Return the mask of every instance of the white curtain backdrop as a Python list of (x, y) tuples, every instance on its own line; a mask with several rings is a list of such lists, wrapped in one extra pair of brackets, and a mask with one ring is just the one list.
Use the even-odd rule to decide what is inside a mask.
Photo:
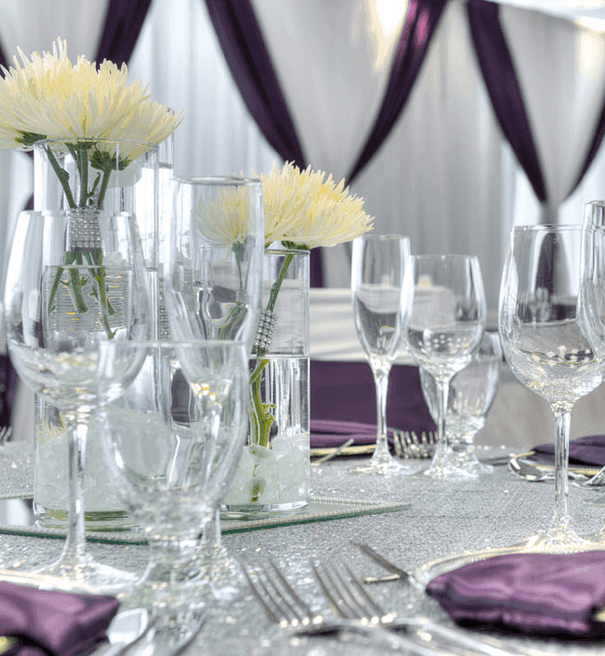
[[(502, 261), (511, 225), (538, 221), (540, 208), (508, 145), (502, 139), (474, 56), (462, 0), (453, 0), (446, 8), (404, 113), (376, 157), (354, 182), (353, 190), (365, 198), (367, 210), (376, 217), (376, 232), (402, 232), (411, 236), (413, 252), (470, 252), (480, 256), (490, 308), (496, 307)], [(345, 174), (358, 152), (376, 112), (392, 55), (393, 34), (388, 27), (398, 23), (397, 13), (379, 23), (380, 3), (344, 2), (254, 0), (262, 28), (269, 33), (268, 7), (275, 11), (285, 29), (283, 49), (303, 20), (321, 26), (305, 43), (291, 40), (278, 59), (277, 74), (287, 79), (285, 90), (305, 152), (315, 167), (331, 171), (336, 179)], [(129, 66), (131, 80), (142, 78), (157, 101), (185, 111), (185, 119), (175, 136), (175, 173), (182, 175), (269, 171), (277, 157), (250, 117), (229, 72), (202, 0), (154, 0)], [(58, 35), (67, 39), (72, 60), (81, 52), (93, 56), (104, 14), (97, 0), (0, 0), (0, 39), (9, 62), (18, 43), (27, 51), (49, 49)], [(7, 250), (12, 223), (31, 192), (30, 162), (24, 154), (0, 151), (0, 234)], [(574, 195), (560, 206), (561, 221), (582, 221), (584, 201), (605, 198), (605, 155), (602, 148), (587, 176)], [(605, 80), (602, 70), (589, 56), (573, 80), (569, 76), (561, 95), (576, 122), (590, 114), (582, 103), (594, 106), (598, 92), (585, 90), (595, 75)], [(326, 279), (329, 286), (349, 286), (348, 260), (328, 250)], [(580, 38), (581, 52), (600, 52), (602, 36), (594, 31)], [(531, 49), (520, 55), (516, 45), (510, 46), (524, 62), (532, 60), (536, 45), (548, 46), (548, 38), (537, 35)], [(560, 168), (559, 180), (571, 179), (572, 160), (567, 153), (563, 160), (549, 163)], [(537, 16), (543, 23), (566, 35), (570, 31), (554, 19)], [(508, 38), (514, 21), (511, 7), (502, 9)], [(292, 74), (297, 59), (308, 73), (299, 80)], [(566, 153), (582, 150), (574, 140), (565, 139)], [(576, 37), (568, 39), (567, 54), (579, 52)], [(341, 47), (349, 47), (349, 57), (338, 57)], [(558, 59), (543, 58), (547, 69)], [(319, 12), (325, 12), (326, 22), (320, 21)], [(344, 13), (336, 20), (337, 7)], [(94, 12), (83, 18), (80, 11)], [(288, 16), (289, 7), (298, 13)]]

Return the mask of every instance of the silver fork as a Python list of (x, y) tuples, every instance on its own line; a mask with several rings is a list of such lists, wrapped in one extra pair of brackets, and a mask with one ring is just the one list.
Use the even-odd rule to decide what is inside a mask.
[(0, 447), (1, 449), (4, 445), (10, 438), (12, 434), (12, 427), (10, 426), (4, 426), (0, 428)]
[(414, 431), (393, 431), (396, 455), (405, 458), (430, 458), (434, 455), (437, 439), (436, 433), (430, 432), (422, 432), (419, 437)]
[(297, 634), (314, 636), (333, 635), (348, 631), (379, 639), (414, 656), (435, 656), (434, 650), (405, 637), (390, 633), (379, 625), (360, 620), (343, 618), (339, 619), (327, 619), (320, 613), (315, 613), (299, 594), (294, 589), (280, 570), (274, 563), (264, 566), (257, 564), (253, 570), (241, 562), (243, 571), (250, 585), (252, 592), (263, 607), (269, 618), (283, 629), (292, 631)]
[[(427, 634), (442, 641), (446, 648), (458, 647), (468, 654), (473, 653), (488, 656), (511, 656), (511, 654), (527, 654), (526, 650), (514, 648), (511, 652), (511, 646), (489, 637), (490, 644), (467, 635), (461, 630), (454, 630), (435, 623), (425, 618), (398, 618), (395, 613), (387, 613), (367, 591), (349, 567), (341, 563), (340, 568), (326, 563), (313, 564), (316, 577), (323, 591), (333, 608), (340, 616), (349, 620), (363, 622), (370, 626), (385, 629), (402, 629), (422, 632), (424, 641)], [(340, 570), (345, 570), (346, 576), (342, 574)], [(436, 644), (433, 653), (437, 651)]]

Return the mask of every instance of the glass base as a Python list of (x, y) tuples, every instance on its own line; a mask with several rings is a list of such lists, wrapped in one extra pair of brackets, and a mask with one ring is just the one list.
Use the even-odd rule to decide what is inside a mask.
[(274, 513), (283, 513), (294, 512), (308, 505), (308, 499), (302, 499), (297, 501), (291, 502), (264, 504), (260, 503), (240, 504), (222, 504), (220, 509), (222, 517), (230, 519), (241, 519), (258, 517), (260, 515), (268, 515)]
[(444, 481), (459, 481), (472, 480), (478, 478), (479, 474), (471, 469), (467, 469), (459, 467), (451, 453), (441, 454), (437, 453), (434, 457), (429, 467), (419, 472), (414, 478), (427, 480)]
[(564, 529), (553, 530), (536, 534), (516, 543), (513, 547), (521, 549), (526, 552), (549, 553), (572, 553), (580, 551), (592, 550), (596, 548), (596, 543), (590, 540), (580, 536), (572, 529), (568, 527)]
[(48, 565), (35, 570), (32, 574), (44, 581), (44, 585), (38, 586), (47, 589), (57, 589), (78, 592), (92, 592), (103, 594), (116, 594), (122, 590), (131, 588), (141, 576), (131, 572), (117, 569), (97, 562), (86, 553), (83, 558), (77, 561), (62, 556), (56, 561)]
[[(87, 531), (112, 532), (128, 531), (135, 530), (139, 527), (125, 511), (118, 510), (114, 511), (97, 511), (85, 512), (85, 526)], [(43, 509), (38, 505), (34, 504), (34, 512), (37, 518), (36, 525), (44, 528), (67, 529), (69, 524), (67, 511), (63, 510)]]
[(389, 477), (408, 476), (415, 474), (418, 470), (417, 466), (413, 466), (403, 462), (399, 462), (389, 454), (380, 454), (376, 451), (370, 460), (365, 464), (349, 469), (349, 473), (359, 475), (369, 475)]

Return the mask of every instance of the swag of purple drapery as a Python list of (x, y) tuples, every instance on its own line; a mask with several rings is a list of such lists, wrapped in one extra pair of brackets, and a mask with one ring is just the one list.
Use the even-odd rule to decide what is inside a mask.
[[(268, 142), (285, 161), (292, 161), (302, 169), (307, 165), (295, 128), (250, 0), (205, 0), (208, 10), (228, 65), (246, 105)], [(349, 177), (348, 183), (360, 173), (386, 139), (406, 103), (447, 0), (410, 0), (408, 9), (382, 105), (367, 142)], [(320, 249), (314, 249), (311, 254), (311, 287), (323, 287)]]
[[(152, 0), (109, 0), (104, 25), (95, 59), (99, 63), (106, 59), (111, 60), (119, 66), (127, 62), (132, 54), (150, 5)], [(18, 378), (8, 356), (0, 356), (0, 426), (10, 425), (12, 412), (18, 385)], [(12, 56), (9, 64), (0, 44), (0, 64), (6, 68), (12, 63)], [(25, 209), (33, 209), (33, 196), (26, 205)]]
[[(532, 134), (515, 68), (499, 18), (499, 4), (485, 0), (468, 0), (467, 9), (471, 34), (481, 70), (494, 110), (504, 135), (508, 140), (533, 189), (536, 196), (542, 204), (548, 201), (546, 185)], [(571, 190), (570, 194), (577, 188), (597, 153), (605, 134), (605, 105), (604, 105), (583, 167)]]

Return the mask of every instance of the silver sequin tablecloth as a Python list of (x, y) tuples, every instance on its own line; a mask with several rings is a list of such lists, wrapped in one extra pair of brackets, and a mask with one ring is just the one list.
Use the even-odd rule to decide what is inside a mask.
[[(222, 540), (232, 555), (250, 564), (259, 559), (271, 559), (280, 564), (318, 610), (322, 607), (321, 597), (311, 577), (311, 559), (346, 559), (356, 573), (363, 575), (380, 575), (386, 573), (357, 548), (354, 542), (365, 541), (405, 568), (412, 570), (429, 561), (452, 554), (509, 545), (548, 525), (552, 515), (554, 490), (551, 483), (530, 483), (516, 478), (503, 467), (498, 467), (495, 474), (465, 483), (447, 484), (409, 478), (390, 480), (349, 474), (351, 463), (343, 458), (312, 469), (312, 489), (315, 496), (392, 504), (409, 504), (403, 510), (226, 533)], [(272, 656), (287, 655), (328, 656), (333, 654), (368, 655), (391, 653), (388, 647), (357, 636), (333, 638), (294, 638), (284, 635), (266, 617), (261, 607), (244, 586), (240, 598), (225, 608), (214, 609), (204, 629), (186, 653), (201, 656)], [(375, 585), (370, 589), (384, 606), (401, 614), (429, 614), (443, 622), (447, 622), (437, 605), (412, 585), (395, 582)], [(570, 508), (576, 529), (582, 533), (594, 533), (605, 524), (605, 509), (585, 502), (599, 498), (600, 494), (572, 487), (570, 495)], [(147, 546), (139, 544), (108, 544), (92, 542), (90, 548), (95, 557), (109, 564), (141, 570), (147, 560)], [(33, 551), (59, 555), (63, 540), (19, 535), (0, 535), (3, 553), (18, 559)], [(524, 645), (540, 649), (535, 653), (605, 653), (605, 647), (523, 641)]]

